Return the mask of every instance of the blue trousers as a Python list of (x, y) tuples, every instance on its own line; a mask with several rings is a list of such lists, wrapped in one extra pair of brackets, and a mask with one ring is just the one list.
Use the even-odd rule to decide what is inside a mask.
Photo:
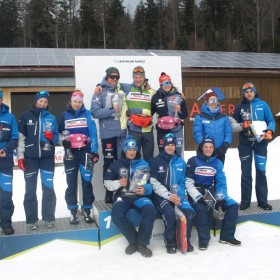
[(27, 169), (24, 173), (25, 183), (25, 187), (24, 206), (27, 224), (34, 223), (38, 221), (38, 206), (37, 193), (37, 183), (38, 173), (40, 169), (42, 188), (42, 219), (45, 221), (54, 221), (55, 217), (56, 197), (53, 184), (54, 170), (55, 165), (53, 156), (49, 157), (41, 158), (25, 158), (27, 166)]
[[(211, 223), (209, 214), (208, 209), (204, 204), (200, 203), (194, 203), (194, 207), (196, 214), (195, 220), (196, 222), (196, 227), (198, 234), (199, 244), (208, 244), (210, 240), (210, 227)], [(234, 237), (238, 216), (238, 211), (239, 205), (236, 203), (228, 205), (226, 204), (222, 211), (225, 211), (225, 215), (221, 226), (220, 239), (225, 240), (232, 240)], [(233, 201), (231, 198), (231, 203)]]
[(12, 224), (12, 216), (14, 212), (14, 205), (12, 199), (12, 185), (13, 171), (13, 167), (11, 166), (12, 167), (8, 167), (2, 168), (0, 170), (0, 227), (3, 229), (11, 228)]
[[(156, 215), (156, 209), (152, 203), (151, 200), (145, 197), (139, 198), (122, 198), (118, 197), (115, 201), (112, 210), (112, 220), (114, 224), (120, 231), (125, 237), (128, 241), (129, 244), (138, 244), (147, 245), (150, 243), (150, 239)], [(127, 218), (127, 212), (132, 208), (133, 208), (140, 212), (141, 216), (142, 216), (138, 231), (138, 233), (135, 228)]]
[(266, 174), (267, 148), (268, 143), (265, 139), (260, 142), (254, 142), (240, 143), (238, 147), (240, 162), (241, 160), (241, 203), (246, 205), (250, 205), (252, 192), (252, 161), (254, 155), (255, 166), (256, 172), (255, 189), (256, 193), (257, 201), (259, 205), (264, 205), (267, 201), (268, 190)]
[(78, 182), (78, 174), (80, 170), (82, 186), (83, 202), (82, 208), (91, 209), (94, 201), (93, 187), (91, 182), (92, 180), (92, 174), (89, 170), (85, 170), (86, 150), (72, 149), (72, 152), (75, 158), (71, 160), (64, 160), (65, 172), (66, 174), (67, 188), (65, 192), (65, 199), (69, 210), (78, 208), (78, 200), (77, 196)]
[[(174, 204), (171, 202), (155, 194), (153, 194), (153, 200), (158, 210), (159, 210), (162, 215), (164, 222), (165, 225), (164, 238), (167, 249), (169, 247), (175, 247), (176, 249), (176, 219), (174, 209)], [(184, 214), (187, 220), (187, 237), (188, 241), (190, 240), (192, 227), (192, 221), (194, 213), (193, 209), (187, 201), (188, 200), (184, 200), (179, 207), (180, 209)]]

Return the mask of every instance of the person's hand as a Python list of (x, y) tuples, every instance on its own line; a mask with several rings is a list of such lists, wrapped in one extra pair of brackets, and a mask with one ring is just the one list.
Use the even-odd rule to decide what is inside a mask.
[(99, 154), (95, 152), (93, 152), (92, 154), (93, 158), (92, 156), (92, 161), (94, 164), (98, 162), (99, 160)]
[(267, 130), (267, 131), (264, 136), (265, 137), (263, 138), (268, 140), (272, 139), (272, 134), (273, 134), (271, 130)]
[(117, 104), (114, 104), (113, 107), (116, 113), (120, 112), (121, 108), (121, 106)]
[(206, 205), (204, 206), (208, 206), (206, 201), (204, 197), (200, 197), (197, 201), (197, 203), (200, 203)]
[(244, 121), (242, 124), (242, 129), (246, 129), (250, 127), (251, 121), (250, 120), (248, 121)]
[(223, 208), (225, 206), (226, 202), (224, 199), (222, 200), (220, 200), (215, 203), (215, 208), (217, 211), (219, 207)]
[(64, 140), (63, 139), (62, 144), (65, 149), (71, 149), (71, 142), (68, 140)]
[(53, 132), (49, 131), (45, 131), (44, 134), (44, 135), (48, 140), (52, 141), (54, 137), (54, 136)]
[(174, 105), (174, 112), (180, 112), (181, 108), (181, 106), (180, 105), (176, 105), (175, 107)]
[(26, 171), (27, 170), (27, 166), (26, 162), (24, 158), (20, 159), (18, 161), (18, 166), (22, 171)]
[(138, 195), (144, 195), (145, 191), (145, 188), (143, 186), (139, 186), (135, 189), (135, 193)]
[(226, 153), (228, 148), (229, 148), (230, 144), (226, 142), (224, 142), (220, 148), (216, 149), (216, 153), (218, 156), (222, 156), (226, 154), (224, 153)]
[(177, 196), (179, 195), (173, 194), (170, 196), (170, 201), (174, 203), (176, 205), (180, 205), (181, 204), (180, 197)]
[(119, 181), (121, 187), (126, 187), (127, 185), (128, 179), (126, 178), (121, 178)]
[(6, 157), (6, 153), (2, 148), (0, 151), (0, 157)]
[(97, 95), (99, 95), (102, 91), (102, 87), (101, 86), (97, 86), (94, 90), (94, 94)]
[(179, 93), (183, 100), (185, 100), (186, 97), (185, 96), (183, 92), (179, 92)]

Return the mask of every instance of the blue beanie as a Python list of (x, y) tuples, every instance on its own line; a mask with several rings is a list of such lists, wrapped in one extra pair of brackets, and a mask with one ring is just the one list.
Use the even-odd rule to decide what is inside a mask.
[(3, 99), (3, 93), (1, 89), (0, 92), (0, 98)]
[(242, 94), (243, 94), (247, 91), (245, 90), (252, 89), (256, 95), (257, 91), (256, 88), (254, 84), (250, 82), (247, 82), (243, 85), (242, 90)]
[(126, 150), (132, 149), (136, 150), (137, 153), (138, 149), (137, 143), (133, 138), (131, 135), (128, 135), (126, 138), (126, 139), (123, 146), (123, 151), (126, 152), (128, 151)]
[(204, 144), (209, 143), (213, 144), (215, 150), (215, 140), (213, 136), (209, 135), (205, 135), (202, 140), (199, 146), (199, 147), (201, 150), (202, 152), (202, 147), (203, 149)]
[(163, 140), (163, 147), (164, 147), (169, 144), (174, 144), (176, 146), (177, 143), (175, 135), (172, 133), (168, 133), (165, 135), (164, 136), (162, 140)]
[(48, 92), (43, 90), (44, 91), (41, 91), (37, 93), (35, 98), (37, 102), (40, 98), (44, 98), (49, 99), (49, 93)]

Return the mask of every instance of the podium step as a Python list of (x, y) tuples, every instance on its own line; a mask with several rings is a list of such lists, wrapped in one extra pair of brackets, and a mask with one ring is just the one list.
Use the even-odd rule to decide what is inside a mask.
[(7, 236), (0, 234), (0, 259), (11, 258), (35, 247), (39, 246), (56, 239), (62, 239), (77, 242), (94, 246), (99, 246), (99, 229), (95, 223), (89, 224), (85, 223), (81, 217), (79, 225), (71, 225), (69, 222), (71, 218), (57, 218), (55, 223), (55, 227), (50, 229), (46, 228), (43, 221), (39, 221), (39, 226), (37, 230), (29, 230), (29, 229), (25, 222), (14, 222), (13, 225), (16, 234)]

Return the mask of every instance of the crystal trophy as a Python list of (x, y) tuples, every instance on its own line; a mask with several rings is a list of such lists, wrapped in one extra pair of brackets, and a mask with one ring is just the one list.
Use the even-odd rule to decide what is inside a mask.
[[(171, 102), (172, 106), (174, 107), (180, 105), (182, 101), (182, 98), (179, 96), (174, 96)], [(174, 109), (174, 118), (179, 118), (178, 111), (175, 111)]]
[[(73, 154), (72, 153), (71, 149), (65, 149), (65, 160), (73, 160), (75, 158)], [(64, 130), (63, 132), (62, 130), (61, 136), (61, 140), (63, 141), (65, 140), (70, 142), (69, 138), (70, 134), (70, 131), (66, 130)]]
[[(221, 206), (219, 206), (217, 210), (217, 217), (219, 220), (223, 220), (224, 216), (224, 213)], [(224, 193), (220, 192), (218, 192), (215, 194), (215, 198), (217, 202), (220, 201), (222, 201), (223, 200), (225, 196)]]
[(136, 192), (134, 191), (138, 188), (137, 187), (145, 185), (148, 181), (150, 176), (150, 168), (148, 167), (144, 167), (136, 169), (133, 175), (133, 177), (130, 184), (129, 191), (132, 192)]
[(113, 106), (118, 106), (119, 108), (119, 112), (117, 112), (116, 111), (115, 116), (114, 120), (119, 120), (121, 115), (121, 109), (122, 105), (123, 97), (121, 94), (115, 93), (112, 97), (112, 106), (115, 107)]
[[(122, 179), (127, 179), (128, 177), (128, 169), (123, 167), (122, 166), (119, 170), (119, 174)], [(121, 193), (122, 192), (124, 194), (129, 191), (127, 189), (126, 187), (122, 187)]]
[[(47, 123), (43, 123), (43, 131), (46, 132), (52, 132), (53, 130), (53, 124), (48, 122)], [(51, 145), (50, 140), (46, 138), (46, 143), (45, 141), (43, 148), (42, 146), (42, 150), (47, 151), (51, 151)]]

